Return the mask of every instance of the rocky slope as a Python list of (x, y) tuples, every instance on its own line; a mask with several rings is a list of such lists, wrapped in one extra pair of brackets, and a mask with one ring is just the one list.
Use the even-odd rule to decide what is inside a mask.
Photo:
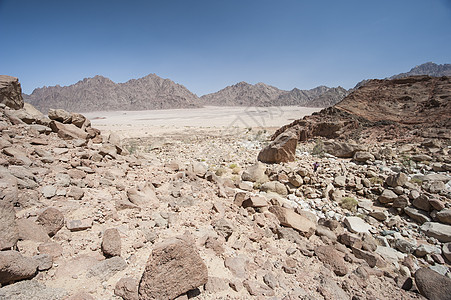
[(31, 95), (24, 95), (25, 101), (30, 103), (40, 110), (41, 112), (46, 113), (51, 108), (58, 108), (70, 111), (84, 112), (88, 111), (127, 110), (142, 110), (176, 108), (188, 108), (199, 107), (198, 97), (183, 86), (175, 83), (168, 79), (163, 79), (154, 74), (151, 74), (147, 76), (139, 79), (133, 79), (124, 83), (115, 83), (109, 79), (101, 76), (96, 76), (92, 78), (86, 78), (73, 85), (63, 87), (59, 86), (47, 87), (39, 88), (35, 89)]
[(329, 138), (353, 138), (364, 142), (368, 141), (394, 139), (411, 139), (429, 137), (451, 139), (451, 77), (443, 77), (415, 76), (406, 78), (390, 80), (371, 80), (353, 92), (333, 107), (325, 109), (320, 112), (296, 121), (281, 128), (274, 134), (273, 138), (288, 129), (296, 131), (300, 140), (307, 140), (313, 137), (318, 136)]
[(310, 107), (326, 107), (339, 101), (347, 94), (346, 90), (340, 87), (334, 88), (330, 88), (325, 86), (321, 86), (308, 90), (300, 90), (296, 88), (290, 91), (281, 90), (272, 86), (267, 85), (263, 83), (258, 83), (254, 85), (244, 82), (227, 87), (215, 93), (205, 95), (200, 98), (204, 105), (227, 106), (287, 106), (292, 105)]

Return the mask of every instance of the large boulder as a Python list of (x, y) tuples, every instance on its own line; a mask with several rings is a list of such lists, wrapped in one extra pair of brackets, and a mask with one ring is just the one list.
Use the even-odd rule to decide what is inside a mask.
[(272, 163), (291, 162), (295, 160), (295, 155), (298, 138), (297, 134), (292, 131), (285, 131), (279, 135), (276, 139), (263, 149), (260, 152), (257, 159), (265, 163)]
[(116, 228), (109, 228), (111, 229), (106, 229), (103, 234), (102, 242), (101, 246), (103, 254), (107, 257), (120, 256), (121, 254), (121, 238), (119, 232)]
[(19, 252), (11, 250), (6, 251), (0, 251), (0, 284), (4, 284), (23, 279), (33, 278), (37, 273), (38, 263), (36, 260), (22, 256)]
[(323, 150), (328, 153), (337, 157), (342, 158), (353, 158), (356, 152), (360, 151), (364, 151), (366, 150), (364, 146), (352, 143), (346, 142), (340, 142), (332, 140), (329, 140), (324, 142)]
[(16, 110), (23, 108), (24, 104), (21, 87), (18, 78), (6, 75), (0, 75), (0, 102), (11, 108)]
[(189, 291), (207, 283), (208, 279), (208, 271), (205, 264), (192, 244), (180, 239), (173, 239), (155, 246), (148, 260), (139, 284), (139, 299), (173, 299)]
[(451, 299), (451, 279), (436, 272), (428, 268), (421, 268), (415, 272), (415, 282), (419, 291), (421, 295), (425, 296), (428, 300), (447, 300)]
[(53, 120), (50, 123), (50, 128), (51, 128), (53, 132), (57, 133), (60, 138), (69, 140), (72, 139), (87, 139), (89, 134), (85, 131), (72, 124), (64, 124), (60, 122)]
[(50, 109), (48, 112), (48, 117), (52, 120), (67, 124), (72, 122), (72, 117), (70, 113), (62, 109)]
[(272, 213), (277, 217), (281, 225), (295, 229), (299, 232), (304, 236), (308, 238), (315, 233), (316, 228), (316, 224), (312, 221), (306, 217), (301, 215), (290, 209), (278, 206), (271, 206), (268, 210)]
[(12, 203), (3, 197), (0, 201), (0, 220), (1, 218), (0, 227), (0, 250), (10, 249), (15, 246), (19, 238), (19, 233), (16, 221), (16, 217), (14, 209)]
[(269, 179), (265, 172), (266, 172), (266, 166), (262, 163), (257, 161), (254, 165), (250, 166), (246, 169), (244, 171), (241, 177), (242, 180), (247, 181), (262, 183), (267, 182)]
[(441, 242), (444, 243), (451, 242), (451, 225), (448, 225), (435, 222), (425, 222), (421, 227), (421, 231), (422, 231), (428, 236), (433, 237), (437, 239)]
[(38, 216), (37, 221), (39, 223), (44, 227), (46, 231), (49, 236), (54, 236), (64, 225), (65, 219), (64, 221), (64, 216), (58, 209), (50, 207), (45, 210)]

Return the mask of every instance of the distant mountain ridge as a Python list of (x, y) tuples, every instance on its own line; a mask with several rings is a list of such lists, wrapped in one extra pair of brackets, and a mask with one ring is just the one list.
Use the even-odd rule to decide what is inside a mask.
[(292, 105), (310, 107), (324, 107), (335, 104), (347, 95), (347, 91), (343, 87), (332, 88), (321, 86), (308, 90), (302, 90), (295, 88), (290, 91), (282, 90), (272, 86), (262, 83), (258, 83), (254, 85), (245, 82), (241, 82), (225, 88), (215, 93), (208, 94), (201, 97), (201, 101), (203, 105), (226, 106), (288, 106)]
[(127, 110), (146, 110), (180, 108), (193, 108), (200, 107), (198, 97), (187, 89), (187, 88), (168, 79), (164, 79), (154, 74), (150, 74), (146, 76), (138, 79), (132, 79), (124, 83), (115, 83), (109, 79), (98, 75), (92, 78), (86, 78), (72, 85), (62, 87), (58, 85), (57, 86), (38, 88), (33, 91), (31, 95), (24, 95), (24, 100), (30, 103), (45, 114), (51, 108), (61, 108), (72, 112)]
[[(176, 83), (169, 79), (164, 79), (153, 73), (138, 79), (132, 79), (124, 83), (116, 83), (105, 77), (98, 75), (92, 78), (86, 78), (72, 85), (66, 86), (56, 86), (37, 88), (29, 95), (23, 94), (23, 98), (45, 114), (51, 108), (61, 108), (69, 111), (78, 112), (110, 110), (146, 110), (184, 108), (198, 108), (206, 105), (219, 106), (286, 106), (290, 105), (312, 107), (329, 107), (338, 103), (353, 91), (366, 84), (370, 80), (362, 80), (353, 89), (347, 90), (341, 87), (332, 87), (320, 86), (307, 90), (302, 90), (295, 88), (289, 91), (279, 89), (273, 86), (262, 83), (252, 84), (241, 82), (224, 88), (217, 92), (199, 97), (182, 85)], [(418, 75), (426, 75), (434, 77), (451, 76), (451, 64), (439, 65), (429, 62), (412, 68), (409, 72), (394, 75), (385, 79), (395, 79)]]

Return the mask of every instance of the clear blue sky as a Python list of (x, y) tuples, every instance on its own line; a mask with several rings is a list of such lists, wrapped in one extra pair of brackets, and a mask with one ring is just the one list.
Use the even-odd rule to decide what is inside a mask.
[(294, 88), (308, 89), (319, 85), (352, 87), (362, 79), (381, 78), (409, 70), (416, 65), (431, 61), (437, 63), (451, 63), (451, 0), (343, 0), (317, 1), (273, 0), (165, 0), (158, 1), (34, 0), (0, 0), (0, 73), (19, 77), (24, 91), (30, 94), (35, 87), (72, 84), (86, 77), (102, 75), (116, 82), (122, 82), (152, 73), (184, 85), (198, 95), (210, 93), (241, 81), (252, 83), (262, 82), (287, 90)]

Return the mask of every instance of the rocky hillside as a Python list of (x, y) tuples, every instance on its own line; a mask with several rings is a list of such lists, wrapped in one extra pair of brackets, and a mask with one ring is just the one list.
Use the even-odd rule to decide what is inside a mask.
[(392, 76), (387, 79), (394, 79), (407, 77), (411, 76), (422, 75), (426, 75), (434, 77), (449, 76), (451, 76), (451, 64), (436, 64), (432, 62), (428, 62), (420, 65), (413, 68), (408, 72), (404, 73), (402, 73)]
[(272, 86), (267, 85), (263, 83), (258, 83), (254, 85), (244, 82), (227, 87), (215, 93), (202, 96), (201, 101), (204, 105), (225, 106), (287, 106), (292, 105), (310, 107), (326, 107), (334, 104), (340, 101), (347, 94), (346, 90), (340, 87), (334, 88), (330, 88), (325, 86), (321, 86), (308, 90), (300, 90), (296, 88), (290, 91), (281, 90)]
[(92, 78), (86, 78), (73, 85), (61, 87), (61, 86), (46, 87), (35, 89), (31, 95), (24, 95), (25, 101), (30, 103), (44, 113), (47, 113), (50, 108), (58, 108), (70, 111), (84, 112), (89, 111), (118, 110), (143, 110), (177, 108), (187, 108), (200, 107), (198, 97), (183, 86), (175, 83), (168, 79), (163, 79), (154, 74), (151, 74), (147, 76), (139, 79), (133, 79), (124, 83), (115, 83), (109, 79), (101, 76), (96, 76)]
[(400, 79), (388, 80), (371, 80), (350, 94), (335, 106), (306, 117), (283, 127), (274, 134), (274, 138), (287, 129), (292, 129), (296, 131), (300, 140), (307, 140), (313, 137), (318, 136), (329, 138), (351, 138), (371, 141), (389, 139), (413, 139), (417, 137), (451, 138), (451, 77), (414, 76)]

